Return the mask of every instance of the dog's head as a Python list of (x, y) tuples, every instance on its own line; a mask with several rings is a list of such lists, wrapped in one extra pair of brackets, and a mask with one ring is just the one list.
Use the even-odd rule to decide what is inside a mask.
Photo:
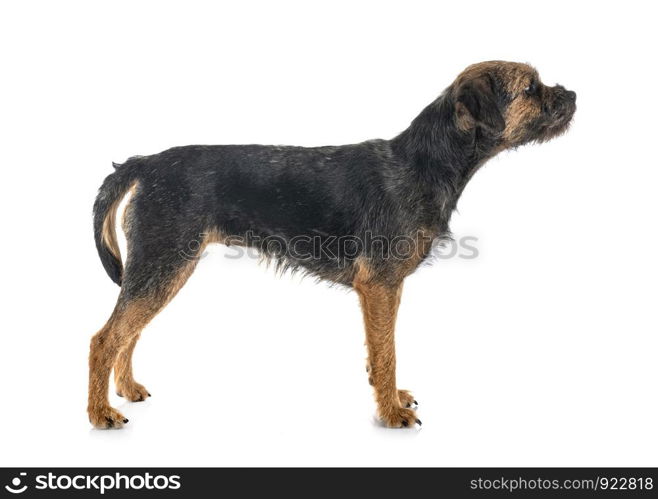
[(533, 141), (546, 141), (566, 131), (576, 109), (576, 94), (560, 85), (549, 87), (542, 83), (536, 70), (527, 64), (499, 61), (490, 61), (472, 65), (460, 74), (448, 91), (454, 103), (455, 117), (458, 128), (466, 132), (478, 131), (496, 139), (502, 148), (515, 147)]

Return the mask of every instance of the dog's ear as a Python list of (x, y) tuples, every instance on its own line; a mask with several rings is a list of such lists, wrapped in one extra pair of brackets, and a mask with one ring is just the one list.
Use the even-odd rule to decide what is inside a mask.
[(470, 129), (479, 124), (494, 133), (501, 133), (505, 127), (505, 122), (496, 100), (493, 89), (493, 84), (490, 77), (484, 76), (465, 82), (458, 87), (455, 101), (455, 110), (460, 128), (465, 129)]

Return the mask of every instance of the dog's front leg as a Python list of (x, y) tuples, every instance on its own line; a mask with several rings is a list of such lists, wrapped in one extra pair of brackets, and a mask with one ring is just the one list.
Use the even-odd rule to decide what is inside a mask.
[(402, 290), (402, 283), (391, 285), (355, 280), (354, 287), (359, 296), (364, 318), (367, 348), (369, 357), (368, 364), (369, 380), (374, 389), (377, 403), (379, 416), (388, 427), (403, 427), (412, 426), (416, 423), (421, 424), (411, 406), (413, 398), (408, 392), (398, 390), (396, 384), (396, 365), (394, 331), (396, 318)]

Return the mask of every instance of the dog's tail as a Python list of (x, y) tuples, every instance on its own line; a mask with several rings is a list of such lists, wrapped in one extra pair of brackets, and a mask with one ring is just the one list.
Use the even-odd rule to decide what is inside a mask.
[(112, 163), (116, 170), (106, 178), (100, 188), (93, 207), (94, 229), (95, 242), (100, 259), (108, 275), (117, 285), (121, 286), (123, 269), (116, 231), (116, 213), (119, 205), (133, 182), (132, 176), (127, 164), (119, 165)]

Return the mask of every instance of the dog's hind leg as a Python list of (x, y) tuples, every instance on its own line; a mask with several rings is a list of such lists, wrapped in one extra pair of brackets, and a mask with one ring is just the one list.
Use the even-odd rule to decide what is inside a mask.
[[(108, 398), (109, 380), (112, 368), (115, 367), (119, 392), (133, 400), (139, 400), (138, 396), (142, 394), (140, 387), (132, 378), (131, 353), (142, 330), (150, 321), (175, 295), (184, 284), (193, 271), (205, 243), (202, 243), (193, 257), (172, 249), (167, 252), (160, 248), (142, 248), (138, 251), (130, 252), (134, 255), (147, 255), (148, 258), (129, 258), (125, 269), (121, 292), (115, 308), (110, 318), (103, 328), (92, 338), (89, 359), (89, 389), (88, 412), (91, 423), (98, 428), (119, 428), (129, 421), (123, 415), (110, 406)], [(123, 393), (127, 388), (132, 391)]]
[(122, 415), (110, 406), (108, 398), (109, 381), (111, 370), (120, 351), (125, 348), (134, 340), (141, 330), (156, 313), (148, 302), (144, 300), (127, 300), (121, 296), (109, 320), (105, 325), (91, 340), (89, 360), (89, 387), (88, 412), (91, 423), (98, 428), (119, 428), (129, 421)]
[(128, 400), (135, 402), (142, 401), (151, 395), (144, 386), (136, 382), (133, 376), (132, 365), (132, 356), (137, 342), (141, 334), (136, 334), (126, 347), (120, 351), (114, 365), (114, 372), (116, 391), (117, 395), (124, 397)]
[(421, 424), (411, 406), (413, 399), (408, 392), (398, 390), (396, 384), (396, 364), (394, 331), (396, 318), (402, 290), (402, 282), (394, 285), (375, 282), (367, 276), (367, 272), (361, 272), (356, 275), (353, 285), (359, 297), (364, 318), (368, 356), (368, 366), (369, 380), (374, 389), (377, 403), (379, 416), (388, 427), (403, 427), (412, 426), (416, 423)]

